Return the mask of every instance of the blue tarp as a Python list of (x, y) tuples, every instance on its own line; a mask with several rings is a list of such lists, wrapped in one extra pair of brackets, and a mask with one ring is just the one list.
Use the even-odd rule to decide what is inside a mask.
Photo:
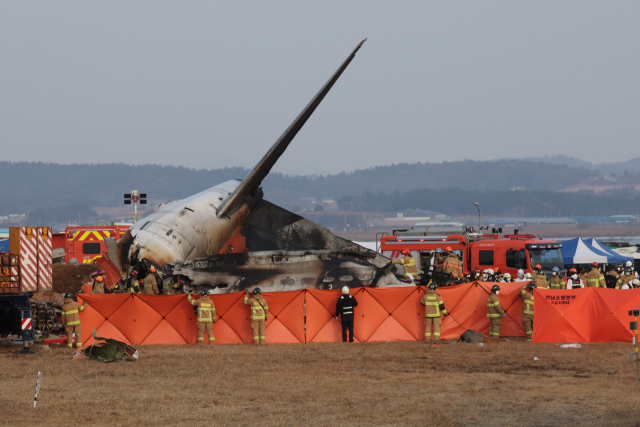
[(603, 264), (607, 263), (608, 258), (607, 254), (592, 247), (580, 238), (577, 238), (562, 242), (563, 263), (567, 265), (572, 264), (591, 264), (594, 262), (598, 262), (599, 264)]
[(585, 243), (596, 250), (607, 254), (608, 264), (624, 264), (628, 261), (634, 262), (634, 258), (625, 256), (614, 251), (604, 245), (595, 238), (591, 238), (589, 239), (585, 239)]
[(5, 240), (0, 240), (0, 252), (9, 252), (9, 240), (7, 239)]

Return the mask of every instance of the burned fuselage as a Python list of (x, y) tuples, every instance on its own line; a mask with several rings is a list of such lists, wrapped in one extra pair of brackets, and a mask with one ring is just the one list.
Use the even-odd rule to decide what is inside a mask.
[(375, 266), (371, 261), (376, 258), (375, 253), (369, 253), (323, 250), (287, 251), (269, 251), (223, 254), (210, 256), (186, 262), (178, 262), (171, 264), (167, 268), (176, 280), (181, 279), (185, 281), (185, 289), (196, 292), (206, 288), (212, 293), (225, 293), (249, 290), (258, 287), (263, 291), (269, 292), (305, 289), (339, 289), (343, 287), (398, 286), (403, 285), (392, 275), (384, 275), (384, 269)]

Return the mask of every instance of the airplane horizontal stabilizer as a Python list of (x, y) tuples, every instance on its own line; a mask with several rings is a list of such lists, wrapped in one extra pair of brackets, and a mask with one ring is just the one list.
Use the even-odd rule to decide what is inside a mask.
[(359, 49), (366, 40), (361, 41), (358, 45), (329, 80), (275, 143), (271, 148), (255, 167), (235, 190), (221, 203), (217, 209), (216, 215), (220, 217), (224, 216), (232, 212), (240, 206), (255, 192), (278, 159), (284, 152), (290, 143), (309, 118), (350, 63)]

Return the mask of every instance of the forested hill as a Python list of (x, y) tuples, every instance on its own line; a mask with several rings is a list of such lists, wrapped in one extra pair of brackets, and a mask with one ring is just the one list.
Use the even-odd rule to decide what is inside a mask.
[[(0, 206), (0, 215), (11, 213), (21, 213), (30, 208), (78, 203), (85, 203), (90, 206), (121, 206), (123, 193), (136, 189), (149, 194), (150, 204), (168, 200), (181, 199), (230, 179), (243, 179), (249, 171), (243, 168), (230, 168), (211, 170), (197, 170), (181, 167), (151, 165), (135, 166), (122, 164), (64, 165), (46, 163), (0, 162), (0, 194), (3, 202)], [(398, 190), (457, 188), (472, 190), (501, 190), (519, 187), (529, 190), (545, 190), (554, 191), (577, 184), (582, 181), (597, 176), (597, 172), (584, 168), (575, 168), (531, 161), (515, 160), (499, 160), (495, 161), (466, 161), (431, 164), (418, 163), (383, 166), (347, 173), (317, 177), (286, 176), (276, 173), (270, 174), (264, 182), (265, 194), (276, 202), (301, 197), (337, 198), (359, 195), (365, 192), (391, 192)]]

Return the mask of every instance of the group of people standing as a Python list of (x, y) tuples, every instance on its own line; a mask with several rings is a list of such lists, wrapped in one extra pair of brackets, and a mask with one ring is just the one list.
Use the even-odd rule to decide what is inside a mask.
[(147, 275), (143, 278), (138, 278), (139, 273), (136, 269), (131, 271), (128, 278), (122, 284), (116, 283), (111, 288), (105, 287), (105, 270), (99, 270), (91, 274), (90, 278), (93, 294), (116, 293), (134, 293), (152, 295), (173, 295), (183, 293), (183, 280), (176, 280), (171, 276), (166, 276), (161, 272), (157, 271), (155, 267), (151, 266)]

